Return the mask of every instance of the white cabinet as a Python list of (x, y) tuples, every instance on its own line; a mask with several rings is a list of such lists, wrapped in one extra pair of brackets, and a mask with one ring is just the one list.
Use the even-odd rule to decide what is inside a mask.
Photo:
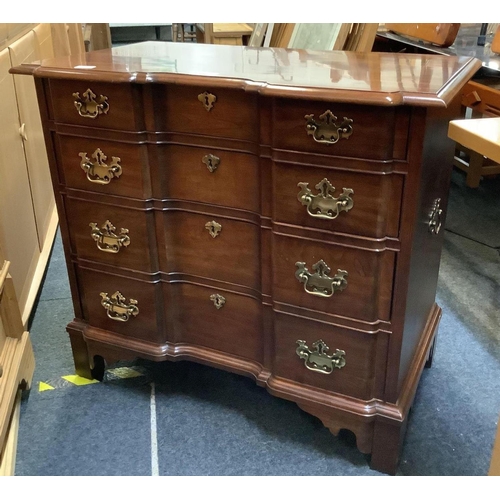
[(39, 24), (13, 42), (7, 41), (0, 53), (0, 245), (4, 250), (5, 256), (11, 263), (11, 271), (23, 321), (26, 325), (35, 300), (48, 260), (58, 223), (43, 135), (33, 79), (9, 74), (10, 67), (54, 56), (50, 24)]

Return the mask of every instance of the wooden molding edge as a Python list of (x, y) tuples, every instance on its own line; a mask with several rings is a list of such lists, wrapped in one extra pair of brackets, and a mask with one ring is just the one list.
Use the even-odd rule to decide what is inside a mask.
[(34, 304), (47, 267), (52, 248), (55, 238), (59, 220), (56, 205), (54, 204), (43, 247), (38, 259), (31, 283), (29, 291), (21, 313), (22, 321), (25, 329), (27, 328), (28, 322), (33, 309)]

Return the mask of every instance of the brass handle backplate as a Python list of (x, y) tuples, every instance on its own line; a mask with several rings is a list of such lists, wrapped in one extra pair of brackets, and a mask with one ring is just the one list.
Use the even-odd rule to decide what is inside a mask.
[(207, 112), (211, 110), (213, 108), (215, 101), (216, 103), (217, 98), (215, 95), (206, 91), (198, 95), (198, 99), (203, 105)]
[(92, 155), (93, 161), (89, 159), (86, 152), (80, 152), (79, 155), (81, 157), (80, 166), (85, 173), (86, 171), (87, 178), (90, 182), (105, 185), (110, 183), (111, 179), (120, 177), (122, 173), (122, 168), (120, 164), (121, 158), (113, 156), (110, 164), (106, 165), (107, 156), (98, 147)]
[(96, 223), (92, 222), (88, 225), (92, 228), (91, 236), (94, 240), (99, 250), (109, 253), (118, 253), (121, 247), (127, 247), (130, 243), (130, 237), (128, 236), (129, 230), (122, 227), (119, 234), (115, 233), (116, 228), (108, 219), (100, 229)]
[(438, 234), (441, 228), (442, 223), (441, 222), (441, 216), (443, 211), (440, 207), (441, 199), (437, 198), (434, 202), (431, 212), (429, 217), (430, 217), (428, 224), (429, 231), (433, 234)]
[(306, 345), (306, 341), (301, 340), (297, 340), (297, 344), (296, 353), (300, 359), (304, 359), (304, 363), (307, 369), (327, 375), (332, 373), (335, 367), (339, 369), (345, 366), (346, 362), (345, 357), (345, 351), (337, 349), (334, 354), (328, 355), (329, 348), (324, 341), (320, 339), (312, 344), (313, 350), (312, 350)]
[(299, 282), (304, 283), (304, 290), (310, 294), (322, 297), (331, 297), (335, 291), (343, 291), (347, 286), (347, 280), (348, 272), (338, 268), (337, 273), (333, 278), (329, 276), (331, 269), (322, 259), (312, 266), (315, 273), (311, 274), (305, 266), (304, 262), (296, 262), (297, 270), (295, 275)]
[(94, 119), (98, 117), (99, 115), (108, 113), (109, 109), (108, 97), (101, 95), (98, 97), (89, 87), (81, 97), (78, 91), (73, 94), (74, 99), (74, 104), (80, 116)]
[(129, 320), (131, 316), (136, 317), (139, 313), (139, 308), (137, 307), (138, 301), (133, 299), (129, 299), (129, 304), (125, 303), (126, 299), (118, 290), (109, 297), (107, 293), (103, 292), (100, 293), (101, 299), (101, 304), (107, 312), (107, 316), (111, 319), (116, 321), (125, 322)]
[(308, 186), (308, 183), (303, 182), (297, 183), (301, 190), (297, 196), (298, 200), (307, 207), (307, 211), (312, 217), (332, 220), (337, 218), (341, 211), (348, 212), (353, 206), (353, 200), (351, 197), (355, 192), (349, 188), (343, 188), (343, 192), (336, 199), (333, 195), (336, 188), (325, 178), (314, 187), (320, 192), (314, 196)]
[(218, 310), (222, 308), (226, 302), (226, 298), (219, 294), (212, 294), (211, 296), (210, 294), (210, 299)]
[(353, 120), (346, 117), (339, 123), (337, 122), (337, 118), (329, 109), (319, 116), (319, 120), (316, 121), (313, 114), (305, 115), (306, 123), (306, 130), (308, 135), (311, 135), (316, 142), (324, 144), (335, 144), (342, 138), (347, 139), (353, 134), (353, 128), (352, 126)]
[(210, 172), (212, 173), (216, 171), (220, 163), (220, 158), (216, 156), (211, 154), (206, 154), (208, 155), (203, 156), (202, 161), (207, 167)]

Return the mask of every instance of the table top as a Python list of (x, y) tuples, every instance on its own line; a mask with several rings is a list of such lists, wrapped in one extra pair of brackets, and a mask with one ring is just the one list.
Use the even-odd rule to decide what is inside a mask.
[(209, 83), (211, 87), (231, 87), (258, 92), (265, 95), (351, 102), (389, 106), (406, 104), (421, 106), (446, 106), (455, 96), (481, 65), (477, 58), (419, 54), (399, 54), (379, 52), (362, 53), (338, 51), (323, 51), (202, 44), (187, 44), (163, 42), (142, 42), (108, 49), (48, 60), (15, 68), (10, 72), (29, 74), (42, 77), (91, 80), (172, 83), (188, 85), (205, 85)]
[(490, 118), (483, 118), (463, 120), (452, 120), (449, 125), (449, 137), (459, 143), (491, 159), (496, 162), (500, 163), (500, 117), (492, 117)]

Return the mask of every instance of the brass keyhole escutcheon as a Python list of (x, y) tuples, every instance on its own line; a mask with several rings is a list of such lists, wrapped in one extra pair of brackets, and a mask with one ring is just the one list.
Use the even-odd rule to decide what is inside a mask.
[(210, 221), (205, 224), (205, 228), (207, 229), (209, 233), (212, 238), (216, 238), (219, 234), (221, 232), (222, 228), (221, 224), (220, 224), (215, 221)]
[(209, 112), (214, 106), (215, 101), (216, 102), (217, 98), (215, 95), (206, 91), (198, 95), (198, 99), (203, 105), (207, 112)]
[(211, 296), (210, 294), (210, 299), (218, 310), (222, 308), (226, 302), (226, 298), (219, 294), (212, 294)]
[(220, 163), (220, 158), (212, 154), (208, 154), (204, 156), (203, 155), (202, 161), (206, 166), (208, 170), (212, 173), (216, 171)]

